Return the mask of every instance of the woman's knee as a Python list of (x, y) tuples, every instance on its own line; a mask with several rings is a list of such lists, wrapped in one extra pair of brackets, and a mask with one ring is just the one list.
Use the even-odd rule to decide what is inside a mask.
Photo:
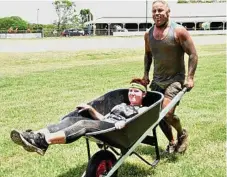
[(66, 118), (59, 122), (60, 123), (52, 124), (48, 125), (47, 128), (48, 129), (50, 133), (54, 133), (61, 130), (66, 128), (72, 125), (77, 121), (79, 121), (73, 117), (66, 117)]
[(87, 131), (86, 128), (82, 128), (82, 129), (76, 131), (72, 130), (74, 129), (68, 130), (65, 131), (66, 139), (66, 144), (72, 143), (73, 142), (77, 140), (82, 136), (85, 135), (86, 131)]
[(79, 120), (79, 121), (73, 124), (73, 126), (81, 127), (86, 128), (89, 124), (90, 121), (86, 120)]

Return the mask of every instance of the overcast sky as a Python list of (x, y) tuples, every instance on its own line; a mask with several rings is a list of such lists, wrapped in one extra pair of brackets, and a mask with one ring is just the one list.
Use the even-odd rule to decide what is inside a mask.
[[(46, 24), (52, 23), (56, 18), (56, 13), (54, 8), (52, 4), (53, 1), (47, 0), (31, 1), (25, 0), (23, 1), (19, 0), (0, 0), (0, 18), (10, 16), (20, 16), (25, 20), (31, 23), (35, 23)], [(89, 8), (94, 15), (94, 19), (95, 18), (111, 16), (131, 16), (139, 14), (145, 14), (146, 0), (126, 0), (122, 1), (118, 0), (98, 0), (100, 1), (94, 0), (85, 0), (81, 1), (76, 1), (77, 12), (79, 13), (80, 9)], [(148, 0), (148, 10), (150, 15), (151, 10), (151, 6), (152, 0)], [(171, 3), (173, 3), (177, 0), (172, 0)]]

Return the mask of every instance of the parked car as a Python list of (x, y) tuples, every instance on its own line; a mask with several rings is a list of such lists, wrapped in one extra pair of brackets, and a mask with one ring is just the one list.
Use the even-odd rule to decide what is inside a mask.
[(90, 35), (89, 32), (88, 28), (86, 26), (84, 29), (84, 33), (85, 37), (86, 35)]
[(66, 37), (73, 36), (83, 36), (84, 34), (84, 30), (74, 29), (65, 29), (61, 34), (61, 35)]

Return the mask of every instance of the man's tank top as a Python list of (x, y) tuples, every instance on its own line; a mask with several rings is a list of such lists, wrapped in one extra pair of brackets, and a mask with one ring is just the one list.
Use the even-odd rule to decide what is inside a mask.
[(174, 31), (178, 24), (174, 23), (176, 22), (171, 22), (171, 24), (168, 33), (163, 40), (156, 40), (153, 35), (154, 30), (153, 26), (149, 31), (149, 41), (154, 61), (154, 67), (153, 82), (154, 82), (162, 88), (165, 88), (170, 84), (177, 81), (183, 83), (185, 78), (185, 74), (184, 55), (184, 51), (180, 44), (176, 42), (174, 35)]

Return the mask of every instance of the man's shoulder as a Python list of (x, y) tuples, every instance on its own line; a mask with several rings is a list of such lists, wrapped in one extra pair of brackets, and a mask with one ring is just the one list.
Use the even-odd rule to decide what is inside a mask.
[(170, 25), (175, 28), (177, 28), (184, 27), (182, 25), (177, 23), (174, 21), (170, 21)]
[(145, 33), (145, 35), (149, 35), (149, 34), (154, 28), (154, 24), (153, 26), (147, 29)]
[(146, 31), (144, 35), (144, 39), (147, 39), (149, 35), (149, 31)]
[(171, 26), (173, 27), (175, 35), (176, 35), (176, 38), (180, 38), (179, 37), (187, 35), (188, 33), (187, 29), (183, 26), (179, 24), (178, 24), (175, 22), (171, 22)]
[(149, 40), (150, 30), (149, 28), (149, 30), (145, 32), (144, 36), (144, 40)]
[(174, 30), (177, 31), (186, 30), (185, 27), (180, 24), (177, 23), (173, 21), (171, 21), (171, 25)]

